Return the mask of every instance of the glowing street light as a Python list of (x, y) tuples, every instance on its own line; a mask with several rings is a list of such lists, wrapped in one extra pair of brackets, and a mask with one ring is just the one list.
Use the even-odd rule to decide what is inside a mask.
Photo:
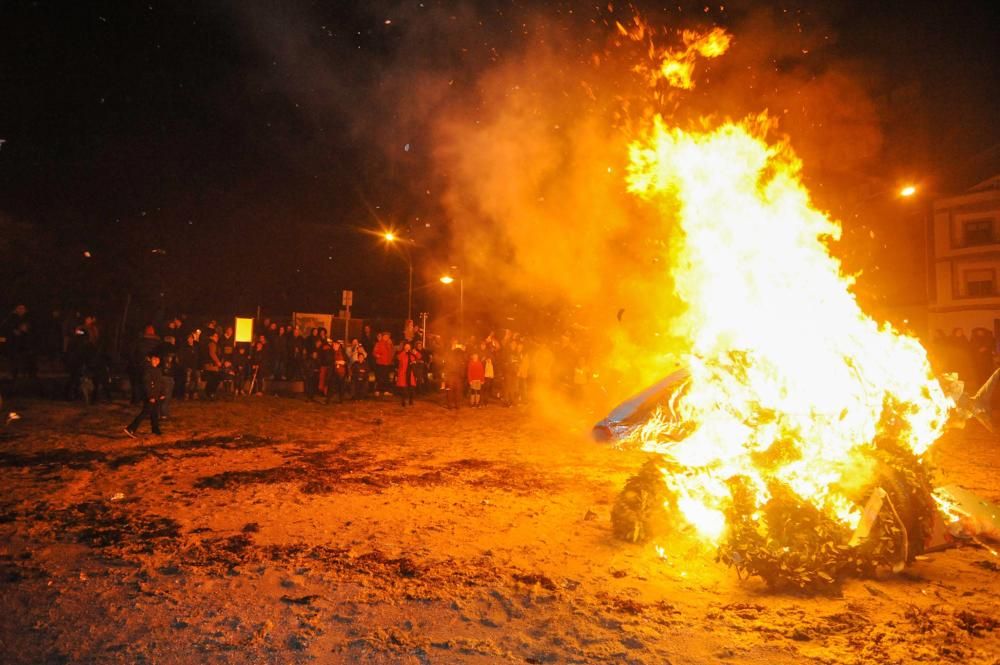
[(900, 196), (906, 198), (912, 197), (917, 191), (917, 187), (914, 185), (907, 185), (902, 188), (899, 192)]
[[(459, 305), (460, 327), (460, 339), (464, 339), (464, 279), (460, 276), (458, 280), (459, 284)], [(439, 278), (440, 282), (446, 285), (450, 285), (456, 281), (454, 277), (446, 274)]]
[[(407, 245), (405, 249), (405, 255), (408, 267), (408, 293), (407, 320), (412, 320), (413, 284), (413, 267), (411, 251), (410, 247)], [(390, 230), (381, 232), (381, 236), (387, 243), (391, 245), (401, 240), (399, 236)], [(409, 244), (413, 244), (411, 239)]]

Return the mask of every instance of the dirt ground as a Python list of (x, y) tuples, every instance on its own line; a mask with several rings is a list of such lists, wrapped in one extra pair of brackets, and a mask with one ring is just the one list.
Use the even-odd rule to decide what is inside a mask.
[[(48, 402), (19, 403), (22, 419), (0, 430), (0, 657), (2, 663), (458, 663), (896, 663), (913, 662), (1000, 663), (1000, 559), (982, 548), (968, 547), (930, 555), (902, 573), (851, 581), (827, 596), (769, 592), (759, 580), (744, 580), (680, 537), (666, 539), (662, 559), (651, 546), (626, 545), (610, 537), (610, 503), (644, 457), (600, 447), (580, 432), (558, 431), (531, 420), (526, 410), (491, 407), (452, 413), (429, 401), (405, 410), (393, 402), (320, 406), (275, 396), (228, 403), (178, 403), (162, 437), (127, 438), (120, 432), (134, 412), (124, 404), (89, 407)], [(1000, 442), (974, 425), (939, 442), (934, 456), (944, 479), (1000, 501)]]

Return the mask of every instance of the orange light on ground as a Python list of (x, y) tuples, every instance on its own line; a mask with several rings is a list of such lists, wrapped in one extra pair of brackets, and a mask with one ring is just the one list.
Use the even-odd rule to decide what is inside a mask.
[(441, 277), (439, 281), (444, 284), (450, 284), (454, 282), (455, 281), (453, 277), (446, 275)]
[(901, 189), (899, 193), (901, 197), (907, 198), (912, 196), (916, 194), (917, 190), (916, 186), (912, 185), (907, 185)]

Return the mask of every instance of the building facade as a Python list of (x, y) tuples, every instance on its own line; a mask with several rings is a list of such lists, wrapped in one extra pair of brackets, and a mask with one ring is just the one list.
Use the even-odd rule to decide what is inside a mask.
[(956, 328), (961, 328), (967, 336), (977, 328), (1000, 332), (1000, 207), (1000, 174), (961, 194), (934, 200), (930, 214), (931, 263), (933, 267), (929, 313), (929, 329), (949, 334)]

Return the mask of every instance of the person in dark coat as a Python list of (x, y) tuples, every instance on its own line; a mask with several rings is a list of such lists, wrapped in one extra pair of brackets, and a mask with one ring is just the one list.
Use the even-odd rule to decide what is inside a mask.
[(249, 355), (249, 363), (246, 371), (247, 377), (247, 394), (253, 394), (257, 396), (263, 396), (264, 377), (266, 354), (265, 349), (266, 343), (261, 335), (259, 340), (254, 345)]
[(427, 391), (428, 377), (428, 363), (425, 356), (426, 350), (421, 341), (418, 340), (414, 345), (413, 350), (414, 359), (412, 365), (412, 369), (416, 382), (416, 394), (422, 394)]
[(446, 408), (451, 409), (458, 409), (464, 388), (464, 381), (466, 373), (466, 361), (464, 351), (457, 340), (453, 340), (452, 347), (446, 354), (444, 366), (444, 372), (446, 387)]
[(232, 363), (236, 350), (236, 342), (233, 327), (227, 326), (219, 340), (219, 356), (224, 365), (226, 361)]
[(5, 345), (9, 355), (10, 369), (14, 382), (22, 375), (33, 380), (37, 373), (37, 365), (35, 357), (35, 342), (27, 309), (23, 304), (18, 304), (4, 321), (5, 328), (0, 332), (0, 336), (6, 339)]
[(198, 387), (200, 376), (198, 360), (199, 348), (195, 335), (192, 333), (187, 335), (185, 342), (178, 350), (178, 370), (176, 380), (179, 385), (177, 396), (183, 399), (196, 399), (198, 395)]
[(159, 425), (160, 404), (164, 398), (164, 386), (162, 373), (159, 367), (160, 358), (155, 352), (151, 352), (147, 357), (142, 373), (141, 390), (143, 397), (143, 408), (130, 425), (124, 428), (124, 432), (131, 438), (135, 438), (136, 431), (146, 417), (150, 418), (151, 428), (153, 435), (162, 435)]
[(306, 401), (313, 401), (318, 390), (320, 367), (320, 356), (322, 348), (322, 341), (317, 337), (313, 343), (314, 347), (304, 354), (303, 364), (304, 380), (304, 390)]
[(352, 399), (357, 400), (367, 398), (369, 379), (369, 367), (367, 354), (363, 346), (359, 344), (354, 351), (355, 362), (351, 366), (351, 377), (353, 384)]
[(338, 403), (343, 403), (344, 394), (347, 386), (348, 376), (348, 356), (340, 340), (337, 340), (332, 343), (330, 354), (331, 365), (327, 380), (327, 386), (326, 403), (328, 404), (333, 393), (336, 392), (338, 399)]
[(205, 378), (206, 384), (205, 395), (210, 400), (214, 399), (216, 391), (222, 379), (221, 374), (223, 366), (222, 360), (219, 356), (219, 337), (218, 332), (210, 329), (207, 343), (203, 349), (203, 354), (201, 359), (202, 365), (202, 373)]
[(163, 385), (162, 391), (163, 397), (159, 405), (159, 417), (164, 420), (169, 417), (170, 405), (176, 383), (180, 375), (179, 365), (175, 340), (172, 336), (166, 335), (157, 350), (157, 354), (160, 358), (160, 368)]
[(142, 399), (142, 377), (147, 357), (160, 345), (161, 341), (156, 334), (154, 326), (150, 324), (145, 326), (142, 337), (136, 343), (131, 359), (129, 370), (129, 375), (132, 395), (131, 400), (133, 404), (138, 404)]

